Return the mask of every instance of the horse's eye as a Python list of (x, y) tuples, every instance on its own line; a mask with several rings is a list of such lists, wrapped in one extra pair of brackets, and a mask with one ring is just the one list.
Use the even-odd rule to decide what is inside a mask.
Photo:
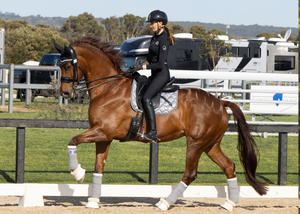
[(71, 65), (67, 65), (66, 68), (66, 70), (70, 70), (71, 69)]

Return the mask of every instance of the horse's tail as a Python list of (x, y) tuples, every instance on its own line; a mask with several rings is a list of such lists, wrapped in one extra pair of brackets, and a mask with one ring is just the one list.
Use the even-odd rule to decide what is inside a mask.
[(266, 182), (262, 182), (256, 179), (256, 170), (258, 165), (259, 151), (255, 141), (251, 135), (249, 131), (253, 129), (246, 121), (243, 113), (237, 105), (231, 102), (226, 101), (222, 100), (223, 103), (231, 109), (235, 118), (237, 122), (236, 126), (238, 131), (238, 144), (237, 148), (239, 152), (239, 157), (244, 169), (246, 181), (255, 189), (258, 194), (263, 195), (267, 194), (268, 188), (266, 187), (267, 183)]

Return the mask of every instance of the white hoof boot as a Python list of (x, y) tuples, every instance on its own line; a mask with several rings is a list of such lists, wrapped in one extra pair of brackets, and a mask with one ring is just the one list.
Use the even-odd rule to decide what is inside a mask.
[(223, 208), (229, 211), (233, 211), (233, 209), (236, 205), (236, 204), (227, 198), (224, 204), (220, 206)]
[(159, 202), (154, 205), (158, 208), (155, 209), (163, 211), (169, 210), (167, 209), (171, 206), (169, 204), (165, 199), (161, 198)]
[(87, 170), (83, 169), (82, 169), (80, 164), (78, 164), (77, 168), (72, 172), (71, 173), (75, 178), (78, 183), (82, 183), (84, 179), (85, 175), (85, 171)]
[(86, 208), (91, 208), (98, 209), (99, 208), (99, 204), (98, 204), (100, 200), (98, 199), (100, 198), (88, 198), (88, 202), (86, 206)]

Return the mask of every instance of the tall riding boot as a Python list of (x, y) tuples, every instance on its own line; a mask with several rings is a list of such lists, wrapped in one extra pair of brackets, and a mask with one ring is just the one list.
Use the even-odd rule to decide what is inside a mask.
[(148, 140), (152, 143), (156, 143), (157, 142), (157, 138), (156, 121), (154, 107), (153, 107), (151, 99), (147, 99), (145, 103), (144, 104), (144, 108), (148, 122), (149, 127), (150, 131), (144, 134), (144, 138)]

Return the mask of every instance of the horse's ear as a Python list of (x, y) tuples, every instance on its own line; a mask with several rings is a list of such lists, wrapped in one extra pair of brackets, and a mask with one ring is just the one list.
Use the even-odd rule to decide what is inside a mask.
[(72, 56), (72, 53), (69, 47), (68, 46), (64, 46), (64, 51), (70, 56)]
[(61, 54), (64, 52), (64, 49), (54, 42), (54, 45), (58, 52)]

